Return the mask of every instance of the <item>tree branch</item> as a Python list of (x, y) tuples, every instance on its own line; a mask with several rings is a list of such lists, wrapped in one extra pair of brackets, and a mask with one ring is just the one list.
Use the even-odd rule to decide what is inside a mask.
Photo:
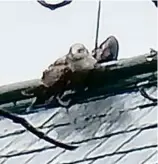
[(156, 0), (152, 0), (152, 1), (157, 8), (158, 6), (158, 2), (157, 4), (158, 1)]
[(33, 134), (40, 138), (41, 139), (42, 139), (61, 148), (63, 148), (69, 150), (73, 150), (77, 148), (77, 146), (73, 146), (65, 144), (61, 142), (57, 141), (52, 138), (49, 137), (42, 132), (37, 129), (34, 127), (27, 121), (23, 118), (18, 116), (18, 115), (11, 113), (3, 109), (0, 109), (0, 115), (11, 120), (15, 123), (21, 124), (21, 125)]

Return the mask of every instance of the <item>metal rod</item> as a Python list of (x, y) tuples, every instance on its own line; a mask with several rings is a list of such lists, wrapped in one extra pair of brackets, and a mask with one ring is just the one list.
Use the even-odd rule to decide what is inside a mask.
[(98, 47), (98, 38), (99, 34), (100, 20), (101, 6), (101, 0), (99, 0), (98, 8), (97, 17), (97, 23), (96, 32), (96, 36), (95, 40), (96, 38), (95, 43), (95, 49), (99, 48)]

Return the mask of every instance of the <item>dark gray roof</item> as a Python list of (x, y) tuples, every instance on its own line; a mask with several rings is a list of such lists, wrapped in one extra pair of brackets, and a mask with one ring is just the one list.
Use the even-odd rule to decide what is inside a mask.
[[(66, 163), (68, 164), (72, 163), (93, 164), (137, 164), (152, 164), (157, 162), (157, 115), (157, 103), (151, 101), (141, 95), (139, 91), (134, 88), (129, 90), (125, 90), (109, 96), (99, 98), (99, 96), (95, 99), (78, 104), (74, 104), (69, 110), (68, 114), (65, 109), (60, 107), (45, 110), (40, 108), (36, 112), (22, 115), (25, 118), (35, 126), (40, 128), (43, 132), (47, 132), (49, 136), (53, 137), (65, 143), (77, 144), (79, 146), (76, 150), (72, 151), (65, 150), (54, 146), (38, 138), (26, 130), (21, 126), (14, 123), (7, 119), (1, 118), (0, 123), (0, 163), (9, 164), (15, 164), (19, 163), (24, 164), (62, 164)], [(149, 86), (145, 86), (146, 91), (151, 97), (156, 97), (156, 81)], [(12, 107), (12, 104), (7, 105)]]

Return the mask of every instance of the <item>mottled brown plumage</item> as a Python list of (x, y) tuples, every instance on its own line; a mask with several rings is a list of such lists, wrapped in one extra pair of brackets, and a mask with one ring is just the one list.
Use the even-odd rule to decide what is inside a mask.
[(53, 89), (55, 85), (56, 86), (55, 90), (61, 90), (62, 87), (65, 83), (66, 80), (67, 82), (71, 73), (72, 72), (69, 64), (65, 62), (65, 57), (62, 58), (60, 58), (57, 60), (46, 69), (43, 73), (41, 80), (45, 86), (51, 88), (49, 87), (53, 87)]
[(65, 58), (66, 59), (64, 55), (62, 58), (60, 58), (57, 60), (46, 69), (43, 73), (41, 80), (43, 84), (46, 88), (46, 95), (47, 99), (46, 101), (48, 104), (51, 103), (52, 100), (57, 100), (58, 103), (60, 103), (60, 105), (64, 106), (64, 104), (61, 100), (60, 102), (60, 96), (61, 98), (63, 94), (67, 87), (70, 82), (72, 71), (70, 65), (66, 62)]
[(77, 89), (78, 90), (83, 91), (83, 89), (87, 86), (86, 81), (88, 75), (87, 71), (83, 74), (79, 75), (80, 74), (75, 72), (81, 72), (85, 70), (90, 70), (94, 68), (97, 61), (96, 60), (93, 56), (89, 54), (88, 50), (86, 49), (84, 45), (78, 43), (71, 46), (69, 51), (67, 55), (62, 57), (57, 60), (46, 69), (43, 73), (41, 79), (41, 86), (38, 92), (41, 94), (37, 94), (37, 98), (35, 102), (34, 102), (32, 106), (36, 105), (37, 104), (41, 104), (48, 103), (49, 105), (52, 100), (57, 100), (58, 103), (63, 106), (67, 106), (67, 102), (65, 105), (61, 100), (65, 90), (69, 89), (73, 89), (76, 91), (76, 86), (80, 89)]

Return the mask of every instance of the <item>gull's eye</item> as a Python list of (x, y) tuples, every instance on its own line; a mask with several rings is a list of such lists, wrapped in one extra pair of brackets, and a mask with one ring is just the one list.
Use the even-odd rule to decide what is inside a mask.
[(84, 51), (83, 47), (82, 49), (81, 47), (79, 50), (78, 48), (78, 53), (83, 53)]
[(53, 69), (54, 65), (52, 64), (48, 67), (48, 71), (49, 70)]

